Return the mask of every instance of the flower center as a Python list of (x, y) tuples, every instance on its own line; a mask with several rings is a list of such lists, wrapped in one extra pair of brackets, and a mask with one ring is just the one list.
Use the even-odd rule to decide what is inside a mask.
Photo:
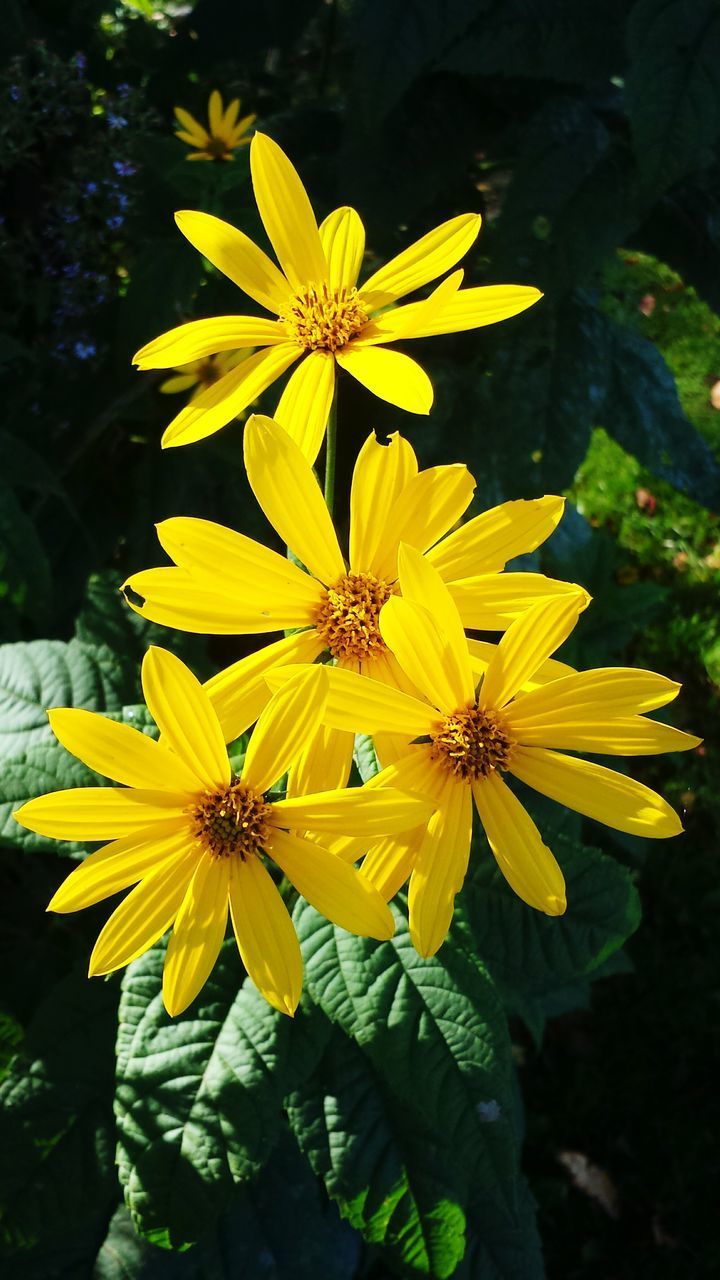
[(480, 777), (486, 777), (495, 770), (507, 768), (514, 744), (508, 734), (506, 722), (498, 712), (472, 706), (445, 717), (436, 733), (432, 735), (432, 754), (454, 774), (470, 782)]
[(268, 837), (269, 827), (267, 819), (272, 807), (265, 800), (263, 795), (236, 778), (223, 790), (205, 795), (193, 811), (196, 835), (212, 857), (238, 856), (242, 860), (259, 853)]
[(319, 286), (309, 285), (294, 295), (287, 308), (280, 317), (292, 338), (300, 345), (308, 350), (323, 349), (333, 352), (344, 345), (359, 333), (368, 320), (368, 316), (360, 301), (356, 288), (331, 289), (326, 283)]
[(197, 371), (198, 382), (208, 386), (213, 384), (220, 378), (220, 372), (217, 362), (213, 357), (210, 357), (202, 363)]
[(222, 159), (228, 153), (229, 149), (227, 143), (222, 137), (211, 136), (205, 148), (206, 152), (212, 156), (215, 160)]
[(316, 630), (335, 658), (361, 660), (379, 656), (386, 648), (381, 636), (378, 623), (380, 611), (393, 592), (391, 585), (369, 573), (351, 573), (343, 576), (331, 587), (327, 589), (315, 619)]

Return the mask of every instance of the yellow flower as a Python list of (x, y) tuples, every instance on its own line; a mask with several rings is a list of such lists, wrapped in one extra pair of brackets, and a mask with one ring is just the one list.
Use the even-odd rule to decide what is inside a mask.
[[(502, 777), (506, 772), (560, 804), (615, 829), (650, 838), (670, 837), (683, 830), (678, 816), (662, 798), (646, 786), (604, 766), (563, 752), (626, 756), (692, 749), (702, 740), (643, 716), (675, 698), (681, 686), (663, 676), (644, 670), (610, 668), (570, 673), (523, 693), (527, 683), (571, 633), (584, 602), (567, 595), (540, 602), (511, 625), (493, 653), (477, 690), (458, 608), (438, 572), (413, 548), (402, 546), (399, 557), (402, 598), (393, 596), (380, 613), (380, 633), (417, 691), (415, 697), (341, 668), (328, 667), (329, 695), (323, 719), (338, 731), (401, 734), (407, 744), (399, 759), (365, 785), (367, 790), (388, 785), (429, 798), (437, 807), (431, 819), (404, 838), (379, 841), (362, 863), (363, 872), (389, 899), (409, 877), (410, 929), (415, 948), (424, 956), (433, 955), (444, 941), (468, 866), (474, 804), (499, 867), (514, 891), (529, 905), (552, 916), (565, 912), (564, 876), (529, 814)], [(270, 681), (278, 686), (300, 668), (276, 672)], [(345, 856), (358, 857), (357, 842), (348, 841)]]
[(357, 286), (365, 245), (365, 231), (356, 210), (345, 206), (332, 212), (318, 228), (308, 197), (292, 164), (275, 142), (258, 132), (249, 151), (257, 207), (282, 270), (242, 232), (212, 215), (187, 210), (175, 214), (180, 231), (217, 268), (276, 319), (232, 315), (189, 322), (159, 337), (142, 348), (133, 359), (141, 370), (171, 367), (224, 350), (251, 345), (262, 349), (184, 409), (168, 426), (162, 440), (164, 448), (198, 441), (222, 428), (302, 357), (302, 362), (286, 385), (274, 416), (296, 440), (311, 463), (320, 449), (334, 393), (336, 363), (378, 396), (410, 412), (428, 414), (434, 394), (428, 376), (413, 359), (383, 345), (398, 340), (466, 330), (493, 323), (523, 311), (542, 296), (536, 288), (499, 285), (459, 290), (461, 271), (441, 283), (429, 299), (396, 308), (394, 303), (451, 269), (471, 247), (480, 229), (480, 215), (464, 213), (435, 228)]
[(215, 89), (210, 95), (208, 107), (208, 129), (199, 123), (188, 111), (181, 107), (174, 107), (175, 114), (181, 127), (175, 136), (194, 149), (186, 158), (191, 161), (222, 161), (233, 160), (233, 151), (250, 144), (250, 129), (256, 119), (256, 115), (248, 115), (239, 120), (240, 99), (233, 99), (225, 110), (221, 94)]
[[(159, 540), (175, 565), (136, 573), (124, 585), (127, 600), (138, 614), (159, 624), (197, 633), (232, 634), (298, 631), (241, 660), (209, 681), (208, 693), (230, 739), (239, 736), (258, 715), (270, 693), (264, 677), (274, 666), (313, 661), (327, 650), (335, 662), (397, 688), (407, 680), (386, 645), (377, 623), (382, 605), (397, 591), (397, 550), (401, 539), (422, 551), (443, 576), (467, 628), (501, 630), (539, 599), (577, 593), (578, 588), (534, 573), (501, 573), (510, 558), (535, 549), (552, 533), (563, 513), (564, 499), (553, 496), (505, 503), (480, 515), (445, 537), (469, 505), (476, 484), (464, 465), (440, 466), (420, 471), (412, 446), (397, 433), (384, 446), (371, 434), (359, 454), (352, 481), (348, 564), (345, 559), (312, 467), (284, 429), (270, 419), (254, 415), (245, 426), (244, 458), (250, 485), (267, 519), (307, 569), (307, 573), (277, 552), (220, 525), (196, 518), (172, 518), (158, 525)], [(345, 785), (352, 762), (353, 735), (319, 732), (298, 764), (303, 780), (294, 778), (291, 785), (313, 790), (316, 767), (323, 787)], [(474, 661), (484, 670), (487, 645), (471, 641)]]
[(196, 398), (203, 390), (215, 384), (223, 376), (251, 355), (253, 348), (211, 355), (174, 368), (174, 376), (160, 383), (158, 390), (166, 395), (191, 390), (190, 402)]
[[(279, 801), (266, 794), (289, 767), (318, 723), (326, 698), (326, 670), (312, 667), (269, 702), (252, 735), (240, 776), (233, 775), (220, 723), (201, 685), (179, 658), (159, 648), (149, 649), (142, 668), (144, 695), (163, 738), (159, 743), (133, 728), (80, 709), (57, 709), (48, 714), (58, 740), (89, 767), (123, 785), (119, 788), (92, 787), (56, 792), (28, 802), (14, 813), (21, 825), (49, 837), (84, 841), (111, 840), (70, 873), (49, 904), (49, 910), (70, 913), (135, 885), (101, 930), (90, 961), (90, 976), (111, 973), (147, 951), (175, 922), (164, 965), (163, 998), (171, 1016), (189, 1006), (210, 974), (225, 936), (228, 907), (242, 960), (255, 985), (280, 1012), (292, 1014), (302, 993), (302, 966), (298, 942), (286, 908), (262, 857), (268, 856), (307, 900), (337, 925), (364, 936), (386, 939), (393, 933), (392, 916), (379, 893), (358, 872), (322, 847), (317, 835), (360, 830), (369, 834), (399, 830), (428, 816), (430, 804), (392, 791), (387, 801), (363, 789), (330, 792)], [(298, 829), (312, 833), (312, 840), (298, 836)]]

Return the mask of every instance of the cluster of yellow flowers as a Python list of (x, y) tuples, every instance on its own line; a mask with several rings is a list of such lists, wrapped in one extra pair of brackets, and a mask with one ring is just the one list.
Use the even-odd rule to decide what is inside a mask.
[[(144, 370), (193, 365), (191, 387), (210, 361), (213, 373), (164, 433), (165, 446), (197, 441), (227, 424), (296, 361), (273, 418), (253, 415), (244, 428), (244, 460), (252, 492), (293, 559), (213, 522), (180, 516), (158, 525), (158, 538), (172, 565), (137, 572), (124, 586), (127, 601), (143, 618), (189, 632), (277, 637), (201, 685), (179, 658), (160, 648), (149, 649), (142, 668), (143, 693), (161, 738), (80, 709), (53, 709), (50, 722), (59, 741), (90, 768), (122, 785), (57, 792), (29, 802), (15, 814), (24, 826), (49, 837), (108, 842), (73, 870), (49, 904), (52, 911), (71, 912), (135, 885), (104, 926), (91, 956), (90, 974), (106, 974), (132, 961), (174, 925), (164, 964), (163, 993), (168, 1012), (179, 1013), (196, 997), (216, 961), (230, 916), (245, 969), (277, 1009), (293, 1014), (303, 987), (300, 949), (285, 902), (290, 884), (330, 921), (360, 935), (387, 940), (395, 927), (387, 902), (409, 881), (409, 923), (415, 948), (427, 957), (442, 945), (468, 865), (474, 805), (502, 874), (527, 905), (553, 916), (566, 911), (562, 870), (505, 775), (620, 831), (661, 838), (681, 831), (680, 819), (661, 797), (636, 780), (572, 753), (627, 755), (690, 749), (700, 740), (645, 715), (673, 700), (680, 685), (653, 672), (622, 668), (576, 671), (553, 657), (590, 601), (582, 587), (529, 572), (503, 572), (508, 561), (543, 544), (564, 512), (560, 497), (508, 502), (460, 524), (476, 485), (464, 464), (420, 469), (412, 446), (397, 432), (384, 444), (371, 433), (357, 457), (351, 487), (348, 555), (344, 556), (330, 512), (334, 435), (327, 440), (325, 498), (313, 469), (331, 414), (337, 365), (387, 401), (417, 413), (429, 412), (433, 388), (421, 366), (385, 343), (481, 326), (515, 314), (538, 300), (538, 290), (516, 286), (460, 289), (462, 272), (447, 276), (426, 300), (398, 306), (399, 299), (451, 270), (476, 238), (481, 220), (474, 213), (453, 218), (409, 247), (358, 287), (365, 233), (355, 210), (340, 207), (318, 226), (298, 174), (277, 144), (256, 132), (249, 155), (258, 208), (281, 269), (239, 230), (202, 212), (178, 213), (179, 228), (207, 258), (276, 319), (238, 316), (192, 321), (154, 340), (134, 357)], [(349, 786), (356, 734), (371, 735), (381, 768), (364, 786)], [(219, 97), (209, 105), (213, 133), (235, 126), (237, 103), (222, 116)], [(254, 725), (240, 773), (234, 772), (226, 748)], [(466, 631), (503, 633), (498, 644), (470, 637)]]

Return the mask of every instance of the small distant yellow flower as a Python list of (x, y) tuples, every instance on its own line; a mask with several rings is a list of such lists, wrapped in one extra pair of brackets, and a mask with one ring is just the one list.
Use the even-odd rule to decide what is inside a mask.
[(248, 115), (238, 120), (241, 103), (237, 97), (224, 110), (221, 94), (214, 89), (209, 98), (208, 111), (208, 129), (199, 123), (188, 111), (178, 106), (173, 109), (181, 128), (176, 132), (176, 137), (194, 149), (186, 158), (191, 161), (232, 161), (234, 151), (250, 144), (250, 130), (257, 116)]
[(187, 406), (165, 429), (163, 447), (187, 444), (208, 436), (226, 425), (297, 361), (302, 361), (287, 383), (274, 416), (294, 437), (311, 463), (320, 450), (334, 393), (336, 364), (375, 394), (409, 412), (427, 415), (433, 400), (433, 388), (425, 371), (407, 355), (387, 348), (386, 343), (466, 330), (494, 323), (523, 311), (542, 296), (536, 288), (507, 284), (460, 290), (462, 271), (444, 280), (427, 300), (397, 307), (399, 300), (449, 271), (472, 246), (480, 229), (480, 215), (470, 213), (454, 217), (425, 235), (358, 286), (365, 245), (365, 229), (355, 209), (339, 207), (318, 226), (305, 189), (291, 162), (274, 141), (256, 132), (249, 153), (257, 207), (282, 270), (242, 232), (212, 215), (185, 210), (175, 214), (180, 231), (217, 268), (276, 319), (232, 315), (190, 322), (156, 338), (133, 357), (140, 370), (167, 368), (225, 350), (249, 345), (262, 349)]
[[(243, 535), (206, 520), (178, 517), (158, 524), (159, 540), (175, 565), (134, 573), (123, 586), (128, 602), (143, 618), (175, 628), (206, 634), (266, 633), (292, 629), (296, 632), (243, 659), (209, 681), (207, 689), (227, 733), (235, 738), (253, 722), (270, 694), (263, 677), (273, 666), (315, 661), (326, 650), (335, 662), (396, 687), (406, 681), (380, 633), (378, 621), (382, 605), (397, 592), (397, 552), (401, 539), (426, 553), (448, 586), (468, 629), (505, 630), (511, 621), (539, 599), (577, 593), (578, 587), (534, 573), (502, 573), (508, 559), (536, 548), (553, 532), (563, 513), (564, 499), (554, 496), (505, 503), (478, 516), (448, 535), (471, 501), (476, 482), (463, 464), (419, 470), (413, 447), (397, 433), (384, 446), (371, 434), (360, 452), (352, 480), (348, 562), (344, 557), (313, 469), (289, 434), (271, 419), (254, 414), (245, 427), (244, 456), (249, 483), (266, 517), (308, 571), (304, 571), (284, 556)], [(304, 786), (314, 790), (314, 767), (318, 767), (322, 787), (346, 782), (352, 759), (352, 734), (330, 735), (318, 745), (316, 766), (304, 757)], [(484, 670), (487, 645), (471, 641), (478, 671)]]
[[(290, 766), (319, 722), (326, 700), (326, 673), (322, 666), (308, 669), (268, 704), (252, 735), (240, 776), (232, 772), (220, 723), (204, 690), (186, 666), (168, 651), (151, 647), (143, 662), (142, 679), (147, 704), (163, 737), (159, 743), (131, 727), (79, 709), (58, 709), (48, 713), (58, 741), (92, 769), (122, 784), (120, 788), (92, 787), (56, 792), (28, 802), (14, 813), (21, 825), (50, 838), (112, 842), (92, 854), (63, 882), (47, 909), (64, 913), (86, 907), (135, 885), (101, 930), (90, 961), (90, 976), (111, 973), (144, 953), (174, 924), (164, 966), (162, 997), (171, 1016), (183, 1011), (198, 994), (212, 970), (226, 932), (228, 908), (244, 967), (264, 997), (281, 1012), (293, 1014), (300, 997), (303, 974), (299, 947), (288, 912), (263, 859), (269, 858), (308, 901), (336, 924), (358, 934), (387, 940), (393, 933), (392, 915), (378, 892), (362, 876), (316, 842), (318, 834), (357, 831), (376, 834), (402, 829), (429, 816), (431, 804), (391, 790), (386, 800), (362, 788), (277, 800), (267, 793)], [(296, 834), (299, 829), (313, 834), (312, 841)]]
[(191, 390), (190, 402), (196, 398), (202, 391), (218, 382), (223, 376), (252, 354), (253, 348), (248, 348), (240, 351), (219, 353), (176, 367), (173, 371), (174, 375), (160, 384), (158, 390), (166, 395)]
[[(379, 841), (364, 860), (362, 870), (388, 899), (409, 879), (410, 930), (415, 947), (424, 957), (434, 954), (444, 940), (452, 918), (454, 899), (466, 875), (470, 850), (474, 804), (501, 871), (515, 892), (529, 905), (552, 916), (566, 911), (564, 876), (527, 811), (503, 778), (507, 773), (562, 805), (615, 829), (651, 838), (671, 837), (683, 830), (678, 816), (661, 796), (625, 775), (564, 751), (627, 756), (692, 749), (702, 740), (643, 715), (675, 699), (680, 685), (647, 670), (609, 668), (569, 673), (526, 692), (528, 681), (572, 632), (585, 601), (569, 594), (538, 603), (510, 626), (496, 648), (477, 689), (458, 608), (439, 574), (416, 550), (403, 545), (399, 556), (402, 597), (393, 596), (380, 613), (380, 631), (416, 694), (391, 689), (339, 667), (327, 667), (329, 694), (323, 718), (328, 726), (345, 732), (388, 733), (404, 737), (406, 749), (365, 789), (387, 785), (427, 797), (437, 808), (430, 820), (403, 838)], [(269, 679), (275, 688), (301, 667), (274, 673)], [(357, 842), (348, 842), (349, 858), (357, 857)]]

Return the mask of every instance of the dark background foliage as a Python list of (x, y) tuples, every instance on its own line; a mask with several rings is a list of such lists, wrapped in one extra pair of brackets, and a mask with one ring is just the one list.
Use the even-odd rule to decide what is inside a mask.
[[(229, 1114), (255, 1181), (236, 1189), (237, 1168), (220, 1171), (181, 1165), (168, 1197), (178, 1220), (154, 1221), (132, 1178), (158, 1152), (153, 1136), (127, 1123), (142, 1087), (165, 1088), (150, 1007), (158, 980), (154, 953), (124, 990), (121, 1028), (150, 1017), (147, 1063), (120, 1040), (119, 1165), (127, 1202), (152, 1244), (135, 1236), (116, 1173), (112, 1103), (118, 983), (86, 984), (82, 968), (102, 911), (47, 921), (41, 912), (64, 871), (50, 842), (26, 852), (8, 814), (15, 799), (59, 785), (42, 709), (64, 699), (122, 716), (138, 701), (137, 664), (151, 633), (120, 606), (116, 586), (128, 572), (157, 562), (153, 523), (171, 514), (197, 514), (260, 533), (243, 470), (237, 425), (188, 450), (159, 451), (171, 401), (129, 366), (135, 348), (183, 318), (237, 311), (236, 292), (179, 237), (171, 215), (184, 206), (217, 213), (259, 237), (245, 151), (230, 166), (188, 165), (170, 127), (176, 102), (202, 116), (211, 88), (237, 95), (296, 161), (320, 216), (339, 203), (355, 204), (367, 225), (370, 258), (382, 261), (439, 221), (472, 208), (484, 213), (483, 234), (465, 263), (467, 283), (524, 282), (545, 291), (541, 305), (499, 327), (428, 341), (417, 347), (437, 390), (430, 420), (410, 418), (341, 382), (341, 497), (367, 429), (405, 431), (424, 462), (466, 460), (477, 479), (477, 510), (506, 498), (567, 491), (570, 513), (537, 566), (584, 583), (595, 597), (570, 658), (583, 666), (630, 660), (658, 668), (687, 683), (676, 722), (706, 735), (699, 753), (635, 770), (686, 812), (686, 836), (652, 847), (570, 820), (555, 839), (578, 902), (583, 944), (555, 922), (527, 935), (522, 908), (480, 873), (468, 891), (444, 975), (467, 963), (466, 940), (484, 938), (487, 968), (509, 1014), (517, 1073), (525, 1100), (525, 1158), (549, 1275), (569, 1280), (712, 1277), (720, 1268), (714, 1217), (718, 979), (717, 787), (720, 531), (720, 8), (711, 0), (275, 0), (198, 0), (196, 6), (99, 0), (5, 0), (0, 35), (0, 383), (0, 718), (3, 954), (0, 1023), (7, 1124), (0, 1181), (6, 1274), (29, 1280), (242, 1276), (285, 1280), (452, 1273), (462, 1223), (425, 1217), (439, 1166), (397, 1080), (376, 1081), (397, 1048), (380, 1039), (362, 1056), (337, 1008), (325, 1022), (327, 992), (315, 989), (292, 1052), (272, 1041), (279, 1093), (265, 1112)], [(468, 1280), (513, 1280), (543, 1275), (529, 1192), (521, 1186), (504, 1230), (481, 1174), (468, 1210), (468, 1249), (455, 1274)], [(334, 1169), (323, 1121), (323, 1081), (340, 1080), (339, 1117), (372, 1114), (379, 1204), (363, 1201), (359, 1156)], [(262, 1012), (221, 971), (198, 1016), (230, 1037), (262, 1025)], [(243, 651), (235, 642), (180, 642), (198, 672), (206, 673)], [(617, 946), (638, 924), (636, 882), (645, 920), (627, 948), (600, 960), (593, 940), (614, 928)], [(619, 867), (613, 895), (599, 895), (592, 877), (609, 852)], [(434, 1080), (420, 1061), (407, 1085), (424, 1097)], [(406, 982), (408, 958), (400, 941), (386, 964)], [(189, 1105), (176, 1121), (183, 1134), (206, 1123)], [(187, 1254), (156, 1248), (199, 1240)]]

